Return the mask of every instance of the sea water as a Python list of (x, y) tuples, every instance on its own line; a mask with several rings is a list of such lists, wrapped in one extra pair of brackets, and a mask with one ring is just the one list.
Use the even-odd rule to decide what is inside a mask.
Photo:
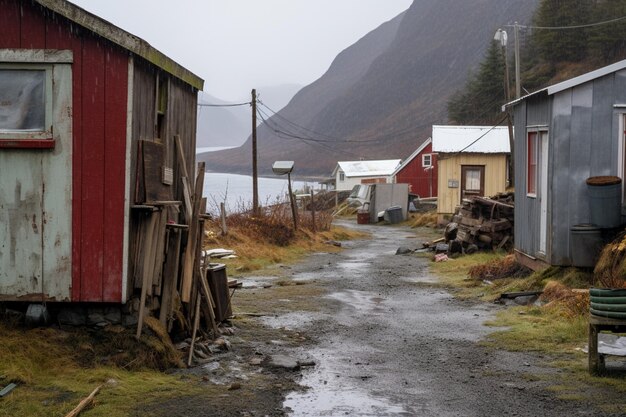
[[(229, 213), (251, 209), (253, 196), (253, 181), (252, 176), (235, 174), (208, 172), (205, 177), (203, 196), (207, 198), (207, 203), (209, 212), (217, 213), (221, 202), (225, 203), (226, 209)], [(258, 199), (260, 205), (266, 205), (288, 201), (288, 182), (286, 176), (277, 176), (274, 178), (258, 177)], [(302, 190), (307, 184), (310, 186), (314, 184), (297, 181), (292, 181), (292, 187), (293, 191)], [(220, 150), (225, 148), (202, 148), (197, 150), (197, 153)]]

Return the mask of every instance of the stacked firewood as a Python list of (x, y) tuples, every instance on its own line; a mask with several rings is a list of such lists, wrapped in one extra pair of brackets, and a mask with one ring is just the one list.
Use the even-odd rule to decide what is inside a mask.
[[(207, 281), (210, 267), (209, 256), (202, 253), (202, 242), (206, 212), (206, 200), (203, 196), (205, 166), (203, 162), (198, 164), (197, 173), (188, 172), (185, 155), (179, 137), (175, 137), (179, 166), (178, 175), (173, 180), (182, 186), (182, 199), (171, 201), (172, 190), (167, 187), (159, 174), (165, 159), (146, 152), (138, 152), (140, 160), (138, 174), (139, 203), (131, 206), (132, 212), (131, 250), (133, 254), (130, 267), (133, 280), (133, 292), (139, 299), (139, 309), (136, 338), (141, 336), (144, 319), (147, 315), (154, 315), (159, 320), (166, 331), (191, 335), (191, 352), (198, 331), (218, 337), (218, 321), (215, 314), (216, 297)], [(142, 144), (143, 148), (148, 149), (147, 142)], [(153, 164), (156, 168), (148, 169)]]
[(513, 243), (514, 207), (512, 193), (506, 193), (491, 198), (481, 197), (474, 197), (464, 201), (455, 214), (451, 222), (446, 229), (446, 239), (449, 243), (451, 252), (462, 252), (470, 253), (480, 250), (494, 250), (510, 247)]

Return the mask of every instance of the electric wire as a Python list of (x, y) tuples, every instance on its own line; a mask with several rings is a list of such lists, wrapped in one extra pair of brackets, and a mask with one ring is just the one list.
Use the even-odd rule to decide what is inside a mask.
[(328, 141), (333, 142), (356, 143), (354, 144), (363, 143), (376, 142), (384, 139), (406, 134), (430, 125), (433, 123), (425, 123), (421, 125), (413, 126), (400, 130), (383, 134), (377, 133), (359, 136), (353, 139), (341, 139), (317, 132), (314, 131), (291, 121), (270, 108), (260, 101), (260, 104), (279, 118), (292, 125), (305, 131), (332, 139)]
[(264, 112), (257, 108), (259, 116), (265, 125), (279, 138), (290, 140), (296, 139), (310, 146), (319, 148), (330, 153), (335, 153), (339, 152), (347, 155), (351, 155), (360, 158), (360, 155), (352, 152), (340, 149), (336, 149), (324, 143), (328, 141), (320, 141), (313, 138), (309, 138), (300, 136), (287, 132), (282, 131), (278, 129), (278, 125), (274, 123), (275, 128), (271, 126), (268, 114)]
[(519, 28), (529, 29), (546, 30), (560, 30), (577, 29), (586, 28), (604, 25), (614, 23), (619, 21), (626, 20), (626, 16), (621, 17), (605, 21), (598, 22), (587, 24), (568, 26), (543, 27), (541, 26), (519, 25), (503, 25), (509, 27), (513, 27), (517, 26)]
[(243, 103), (223, 104), (203, 103), (198, 103), (197, 106), (200, 107), (231, 107), (248, 106), (252, 105), (252, 102), (247, 102)]

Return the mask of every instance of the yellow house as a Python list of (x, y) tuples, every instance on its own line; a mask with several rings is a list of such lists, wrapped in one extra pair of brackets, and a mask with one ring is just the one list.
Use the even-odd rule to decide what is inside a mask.
[(476, 196), (489, 196), (505, 191), (508, 184), (508, 160), (510, 153), (508, 127), (460, 126), (433, 126), (432, 134), (433, 152), (437, 154), (438, 166), (438, 197), (437, 206), (438, 220), (441, 224), (451, 216), (464, 198), (470, 198)]

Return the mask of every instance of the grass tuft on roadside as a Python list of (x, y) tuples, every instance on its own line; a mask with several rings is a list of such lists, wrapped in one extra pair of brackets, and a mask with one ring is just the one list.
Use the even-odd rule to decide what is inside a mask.
[[(485, 324), (495, 329), (482, 344), (493, 348), (512, 351), (535, 352), (549, 357), (549, 365), (567, 371), (562, 373), (544, 375), (547, 381), (554, 384), (552, 390), (559, 393), (559, 398), (576, 401), (581, 400), (596, 402), (599, 407), (613, 412), (626, 410), (626, 404), (607, 404), (603, 399), (603, 393), (608, 387), (626, 393), (626, 380), (622, 377), (593, 377), (588, 374), (587, 355), (582, 349), (587, 345), (589, 296), (585, 290), (593, 284), (592, 272), (586, 269), (553, 267), (518, 278), (504, 278), (485, 280), (477, 271), (501, 270), (510, 262), (505, 254), (482, 253), (433, 264), (432, 268), (459, 298), (487, 301), (497, 300), (502, 292), (543, 291), (539, 305), (509, 307), (497, 313), (494, 319)], [(470, 277), (470, 271), (474, 271), (476, 279)]]
[[(86, 330), (62, 330), (51, 328), (26, 329), (0, 323), (0, 352), (0, 385), (4, 386), (10, 382), (18, 383), (18, 387), (0, 402), (0, 416), (24, 416), (65, 415), (97, 386), (105, 384), (96, 400), (97, 407), (89, 411), (89, 416), (123, 417), (130, 414), (138, 404), (146, 404), (185, 393), (196, 394), (200, 392), (197, 384), (190, 384), (175, 376), (148, 369), (147, 364), (158, 360), (159, 350), (153, 349), (158, 343), (159, 337), (142, 337), (142, 341), (136, 341), (132, 335), (126, 334), (127, 345), (134, 344), (134, 361), (127, 352), (121, 352), (123, 344), (104, 330), (93, 332)], [(122, 366), (114, 364), (117, 359), (128, 366)], [(167, 349), (161, 344), (159, 349)]]
[(222, 234), (219, 220), (208, 221), (205, 225), (205, 236), (203, 244), (203, 248), (226, 248), (236, 251), (237, 258), (223, 262), (231, 269), (239, 273), (252, 272), (278, 264), (293, 262), (310, 252), (319, 251), (336, 251), (340, 249), (331, 244), (336, 241), (353, 239), (365, 237), (364, 233), (331, 225), (332, 215), (331, 211), (316, 212), (315, 229), (310, 212), (305, 216), (301, 214), (298, 231), (294, 233), (291, 213), (283, 206), (268, 208), (262, 215), (254, 216), (250, 212), (233, 214), (227, 217), (227, 223), (228, 231), (226, 235)]

